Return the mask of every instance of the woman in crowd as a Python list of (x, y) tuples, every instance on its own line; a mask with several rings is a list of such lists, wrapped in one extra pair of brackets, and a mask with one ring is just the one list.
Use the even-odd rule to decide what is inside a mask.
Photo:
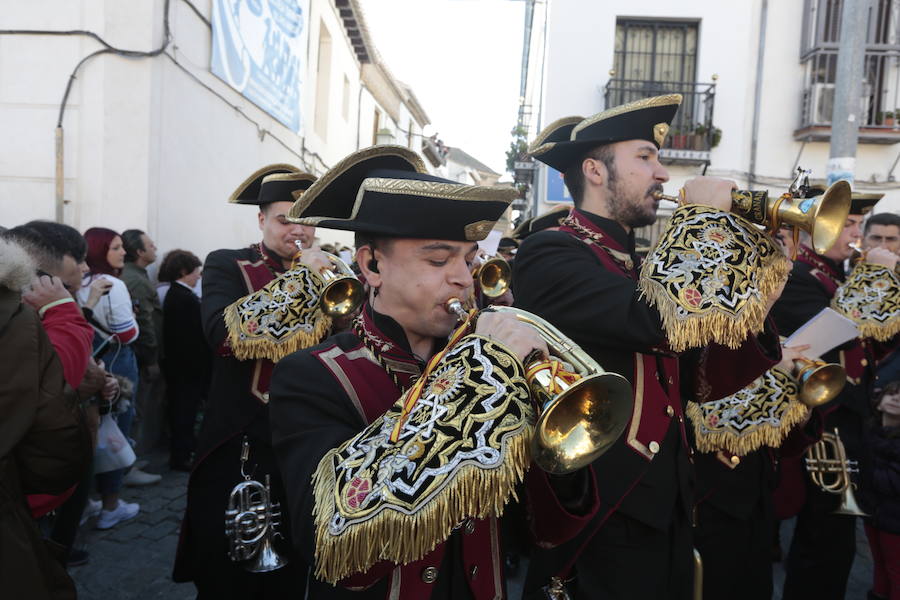
[(170, 455), (170, 467), (176, 470), (189, 471), (191, 467), (191, 458), (196, 442), (194, 429), (202, 398), (206, 395), (210, 370), (210, 354), (204, 338), (201, 321), (200, 300), (193, 290), (201, 273), (201, 261), (193, 253), (182, 250), (173, 250), (165, 256), (159, 272), (159, 281), (171, 283), (163, 304), (163, 333), (164, 365), (171, 432)]
[[(94, 346), (95, 356), (105, 362), (107, 370), (128, 380), (132, 388), (130, 397), (134, 399), (138, 378), (138, 367), (131, 345), (139, 334), (131, 298), (125, 285), (117, 276), (124, 265), (125, 251), (119, 234), (107, 228), (89, 228), (84, 234), (88, 247), (86, 258), (87, 271), (78, 298), (95, 329)], [(96, 527), (100, 529), (108, 529), (123, 521), (134, 518), (141, 508), (137, 503), (128, 503), (121, 500), (119, 495), (127, 468), (97, 475), (97, 482), (102, 502), (102, 506)], [(116, 421), (124, 436), (129, 437), (135, 413), (133, 401), (122, 398), (117, 406)]]

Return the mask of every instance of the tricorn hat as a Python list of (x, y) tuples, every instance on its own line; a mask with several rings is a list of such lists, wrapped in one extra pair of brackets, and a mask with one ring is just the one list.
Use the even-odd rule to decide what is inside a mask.
[[(265, 166), (257, 170), (242, 182), (231, 195), (228, 199), (229, 203), (256, 205), (262, 205), (277, 201), (289, 201), (294, 202), (298, 197), (291, 192), (306, 190), (316, 178), (312, 174), (305, 173), (295, 166), (288, 164), (279, 163)], [(268, 184), (264, 190), (263, 183)]]
[(293, 206), (288, 215), (288, 220), (294, 220), (302, 215), (308, 217), (323, 217), (348, 218), (354, 206), (359, 185), (371, 170), (382, 169), (426, 173), (426, 167), (421, 157), (413, 151), (403, 146), (389, 145), (376, 145), (352, 153), (341, 160), (318, 179)]
[(563, 172), (595, 147), (625, 140), (642, 139), (651, 142), (658, 148), (662, 146), (668, 133), (671, 122), (682, 100), (681, 94), (669, 94), (639, 100), (611, 108), (580, 121), (572, 127), (568, 140), (557, 140), (569, 125), (568, 118), (553, 123), (540, 133), (528, 151), (535, 159)]
[[(328, 228), (367, 233), (375, 236), (466, 241), (483, 240), (517, 194), (515, 188), (504, 186), (491, 187), (468, 185), (422, 173), (407, 163), (404, 169), (372, 168), (380, 162), (369, 155), (367, 169), (360, 166), (361, 160), (348, 160), (360, 157), (361, 151), (342, 161), (318, 180), (292, 208), (289, 219), (294, 222)], [(383, 156), (384, 146), (376, 155)], [(389, 153), (396, 161), (397, 153)]]
[(884, 195), (883, 193), (871, 193), (853, 192), (851, 196), (851, 206), (849, 214), (860, 215), (867, 215)]

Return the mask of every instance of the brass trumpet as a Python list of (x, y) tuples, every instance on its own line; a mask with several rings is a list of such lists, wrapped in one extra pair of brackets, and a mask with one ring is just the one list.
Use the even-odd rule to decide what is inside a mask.
[[(631, 416), (633, 400), (631, 384), (623, 376), (605, 371), (583, 350), (548, 322), (533, 314), (516, 308), (491, 306), (481, 311), (510, 314), (520, 321), (536, 329), (556, 359), (546, 360), (542, 357), (530, 359), (525, 366), (526, 377), (539, 413), (531, 444), (533, 461), (545, 471), (554, 474), (567, 474), (588, 465), (609, 449), (622, 433)], [(465, 319), (468, 315), (459, 299), (454, 298), (447, 302), (447, 310)]]
[[(342, 317), (352, 314), (363, 302), (365, 295), (364, 286), (356, 277), (351, 268), (339, 257), (331, 253), (323, 252), (332, 264), (333, 268), (322, 268), (319, 273), (325, 285), (319, 300), (319, 305), (323, 313), (331, 317)], [(301, 241), (295, 241), (298, 251), (294, 258), (295, 265), (303, 250)]]
[[(766, 226), (769, 233), (774, 233), (783, 225), (788, 225), (797, 230), (809, 232), (814, 250), (820, 254), (825, 253), (837, 240), (843, 229), (851, 205), (851, 187), (846, 181), (837, 181), (820, 196), (806, 197), (810, 187), (808, 178), (809, 172), (798, 168), (798, 175), (786, 193), (776, 198), (770, 198), (766, 190), (733, 190), (731, 194), (732, 198), (732, 212), (744, 217), (755, 223)], [(684, 204), (683, 193), (679, 196), (670, 196), (658, 191), (651, 194), (656, 198)]]
[[(833, 433), (823, 433), (822, 439), (807, 450), (806, 467), (814, 484), (827, 493), (841, 494), (841, 502), (839, 507), (833, 514), (857, 516), (869, 516), (859, 506), (853, 491), (855, 485), (852, 481), (851, 474), (858, 472), (858, 461), (848, 459), (845, 448), (842, 442), (837, 427)], [(827, 479), (826, 475), (833, 475), (833, 479)]]
[(478, 282), (482, 293), (486, 298), (493, 299), (500, 297), (508, 290), (511, 284), (511, 269), (507, 261), (501, 257), (497, 256), (487, 258), (478, 266), (473, 269), (473, 276)]
[(323, 269), (319, 274), (326, 283), (319, 301), (322, 311), (330, 317), (342, 317), (352, 314), (363, 302), (365, 294), (363, 284), (356, 277), (348, 265), (341, 259), (333, 254), (325, 253), (334, 266), (334, 269)]
[(802, 358), (794, 362), (797, 372), (797, 380), (799, 384), (799, 398), (802, 403), (811, 408), (822, 405), (834, 399), (843, 389), (846, 383), (846, 371), (841, 365), (827, 362)]

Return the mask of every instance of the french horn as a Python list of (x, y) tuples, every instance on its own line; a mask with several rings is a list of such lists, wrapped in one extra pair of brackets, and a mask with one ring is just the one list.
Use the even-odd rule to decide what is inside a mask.
[[(631, 416), (633, 401), (632, 388), (628, 380), (619, 374), (607, 372), (582, 349), (547, 321), (529, 312), (512, 307), (492, 306), (480, 311), (508, 314), (535, 329), (550, 349), (551, 359), (540, 356), (527, 358), (525, 366), (525, 375), (539, 414), (531, 444), (532, 460), (545, 471), (554, 474), (570, 473), (590, 464), (610, 448), (623, 432)], [(469, 318), (459, 299), (454, 298), (447, 302), (447, 310), (463, 319)]]

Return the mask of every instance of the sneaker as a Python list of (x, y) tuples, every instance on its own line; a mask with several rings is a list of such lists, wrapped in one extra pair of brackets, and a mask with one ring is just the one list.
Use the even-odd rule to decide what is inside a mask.
[(70, 551), (66, 561), (66, 567), (75, 567), (85, 565), (89, 560), (89, 554), (86, 550), (73, 548)]
[(145, 459), (137, 459), (134, 464), (133, 467), (134, 469), (141, 470), (148, 466), (149, 464), (149, 460)]
[(94, 500), (88, 499), (88, 502), (84, 510), (80, 523), (82, 525), (90, 519), (99, 515), (102, 509), (102, 502), (98, 500)]
[(104, 530), (109, 529), (121, 522), (134, 518), (140, 512), (140, 505), (136, 503), (129, 503), (119, 500), (116, 508), (112, 510), (101, 510), (99, 517), (95, 526), (96, 529)]
[(151, 485), (158, 483), (162, 479), (161, 475), (148, 473), (136, 468), (132, 468), (124, 477), (124, 484), (129, 486), (136, 487)]

